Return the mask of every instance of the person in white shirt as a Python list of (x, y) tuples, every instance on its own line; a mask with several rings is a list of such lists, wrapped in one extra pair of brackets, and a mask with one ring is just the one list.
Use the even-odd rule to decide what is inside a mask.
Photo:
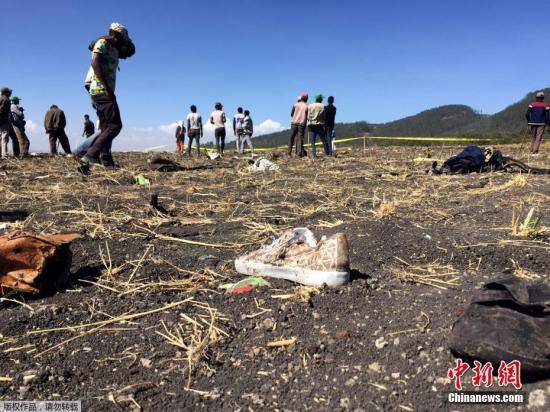
[(240, 147), (243, 134), (243, 122), (244, 116), (242, 107), (237, 108), (237, 112), (234, 116), (233, 121), (233, 130), (236, 141), (236, 149), (238, 152)]
[(200, 139), (203, 135), (203, 128), (201, 115), (197, 112), (197, 108), (194, 104), (190, 106), (191, 113), (188, 114), (187, 119), (187, 128), (189, 140), (187, 151), (188, 156), (191, 157), (191, 151), (193, 140), (197, 141), (196, 142), (197, 157), (200, 157)]
[(227, 122), (226, 115), (223, 111), (223, 105), (218, 101), (215, 105), (215, 111), (211, 115), (209, 120), (211, 124), (215, 126), (215, 133), (216, 146), (217, 152), (222, 156), (224, 151), (225, 145), (225, 140), (226, 134), (225, 123)]

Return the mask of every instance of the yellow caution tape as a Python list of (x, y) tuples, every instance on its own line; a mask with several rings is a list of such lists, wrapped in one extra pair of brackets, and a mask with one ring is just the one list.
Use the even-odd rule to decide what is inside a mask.
[[(413, 137), (415, 136), (407, 137), (408, 136), (396, 137), (370, 136), (364, 136), (362, 137), (346, 138), (334, 140), (335, 144), (348, 142), (362, 140), (386, 140), (405, 141), (434, 142), (493, 142), (499, 139), (495, 138), (478, 138), (456, 137)], [(289, 147), (286, 145), (280, 145), (282, 146), (268, 147), (254, 147), (254, 151), (267, 151), (277, 149), (283, 149)], [(207, 152), (214, 152), (217, 151), (213, 148), (204, 147)], [(320, 141), (315, 143), (316, 146), (322, 146), (324, 142)], [(311, 147), (311, 143), (305, 143), (304, 147)]]

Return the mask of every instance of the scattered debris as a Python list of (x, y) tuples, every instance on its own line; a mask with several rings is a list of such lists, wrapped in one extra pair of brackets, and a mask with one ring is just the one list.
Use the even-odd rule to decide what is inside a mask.
[[(219, 289), (225, 289), (227, 294), (235, 294), (246, 293), (253, 290), (257, 287), (268, 286), (266, 287), (271, 287), (271, 284), (266, 280), (260, 277), (248, 277), (236, 283), (225, 284), (219, 285)], [(251, 288), (250, 290), (246, 288)]]
[(57, 288), (65, 284), (68, 279), (72, 256), (69, 246), (72, 241), (81, 237), (79, 234), (66, 234), (37, 236), (22, 232), (16, 232), (0, 237), (0, 296), (4, 294), (5, 289), (31, 293), (36, 293)]
[(277, 171), (280, 169), (278, 165), (264, 157), (261, 157), (255, 160), (251, 160), (251, 164), (248, 168), (248, 170), (252, 172), (273, 171)]
[(294, 336), (293, 338), (281, 340), (273, 341), (267, 343), (267, 347), (272, 347), (270, 348), (277, 347), (284, 347), (292, 345), (296, 343), (298, 341), (297, 340)]
[(321, 286), (325, 284), (332, 287), (344, 285), (349, 282), (350, 277), (349, 264), (349, 248), (346, 236), (342, 233), (338, 233), (328, 238), (323, 237), (319, 242), (308, 228), (297, 228), (286, 232), (271, 244), (235, 260), (235, 267), (238, 272), (249, 275), (264, 276), (284, 279), (312, 286)]
[(521, 374), (532, 379), (550, 376), (550, 285), (543, 281), (528, 283), (516, 277), (511, 277), (487, 283), (474, 297), (462, 316), (455, 322), (450, 347), (453, 354), (464, 359), (473, 359), (498, 365), (501, 360), (512, 359), (521, 361)]
[(164, 158), (160, 156), (156, 156), (149, 160), (148, 161), (150, 169), (160, 172), (174, 172), (178, 171), (183, 170), (182, 166), (176, 162), (169, 159)]
[(255, 290), (255, 287), (251, 285), (244, 285), (246, 286), (242, 286), (235, 288), (232, 289), (226, 292), (228, 293), (226, 294), (237, 295), (249, 293)]
[(146, 178), (141, 174), (138, 175), (134, 176), (133, 177), (133, 183), (138, 185), (143, 186), (150, 187), (151, 185), (151, 184), (150, 180)]
[(25, 210), (16, 210), (12, 211), (0, 211), (0, 222), (14, 222), (24, 220), (29, 216), (29, 213)]

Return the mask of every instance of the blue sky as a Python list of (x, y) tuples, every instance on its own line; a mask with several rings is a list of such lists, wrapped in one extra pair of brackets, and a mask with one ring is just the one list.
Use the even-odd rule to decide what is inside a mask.
[(453, 103), (467, 104), (486, 113), (492, 113), (523, 97), (527, 92), (550, 85), (548, 70), (550, 59), (548, 15), (550, 11), (550, 2), (543, 0), (534, 5), (514, 0), (454, 1), (441, 0), (347, 1), (167, 1), (124, 0), (120, 1), (30, 0), (5, 4), (2, 12), (4, 24), (0, 30), (0, 48), (6, 55), (0, 68), (0, 83), (10, 86), (26, 108), (33, 149), (46, 149), (46, 139), (41, 128), (44, 112), (54, 102), (67, 112), (69, 137), (74, 145), (79, 139), (82, 113), (95, 115), (82, 85), (90, 62), (89, 41), (105, 33), (112, 20), (126, 24), (137, 49), (135, 57), (122, 62), (117, 83), (117, 93), (125, 127), (114, 148), (121, 150), (172, 143), (171, 132), (174, 122), (185, 117), (189, 105), (195, 103), (205, 118), (211, 112), (215, 101), (222, 101), (229, 116), (239, 104), (251, 110), (253, 119), (262, 132), (288, 126), (290, 107), (300, 91), (335, 95), (339, 121), (365, 120), (375, 122), (394, 120), (436, 106)]

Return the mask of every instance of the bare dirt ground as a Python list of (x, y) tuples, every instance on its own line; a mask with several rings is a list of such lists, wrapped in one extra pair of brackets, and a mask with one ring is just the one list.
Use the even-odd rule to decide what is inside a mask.
[[(76, 173), (76, 161), (63, 157), (0, 162), (0, 209), (29, 211), (27, 220), (8, 224), (4, 232), (21, 229), (38, 233), (80, 232), (84, 237), (74, 242), (71, 284), (57, 293), (41, 297), (10, 296), (22, 303), (0, 302), (0, 399), (82, 399), (84, 410), (290, 410), (476, 410), (445, 403), (452, 386), (445, 376), (454, 362), (448, 348), (452, 325), (481, 284), (508, 273), (527, 279), (549, 279), (549, 256), (550, 177), (502, 173), (461, 176), (427, 176), (424, 171), (430, 163), (416, 158), (445, 158), (461, 149), (456, 147), (394, 147), (340, 150), (338, 158), (313, 161), (274, 156), (282, 171), (253, 174), (246, 170), (247, 161), (229, 156), (220, 161), (168, 157), (179, 160), (187, 170), (167, 174), (148, 170), (146, 154), (117, 154), (120, 170), (98, 171), (86, 179)], [(354, 281), (342, 288), (311, 290), (280, 280), (245, 295), (227, 295), (217, 286), (244, 278), (232, 268), (235, 257), (255, 249), (288, 228), (307, 226), (320, 235), (344, 231), (349, 237)], [(504, 153), (548, 168), (549, 155), (529, 160), (519, 146), (500, 146)], [(524, 385), (526, 397), (534, 391), (550, 400), (550, 380)], [(522, 231), (520, 225), (531, 208), (542, 219), (538, 228)], [(151, 181), (150, 188), (132, 184), (133, 176), (141, 173)], [(163, 213), (148, 206), (152, 193), (158, 194)], [(295, 343), (281, 347), (268, 347), (268, 342), (295, 339)]]

